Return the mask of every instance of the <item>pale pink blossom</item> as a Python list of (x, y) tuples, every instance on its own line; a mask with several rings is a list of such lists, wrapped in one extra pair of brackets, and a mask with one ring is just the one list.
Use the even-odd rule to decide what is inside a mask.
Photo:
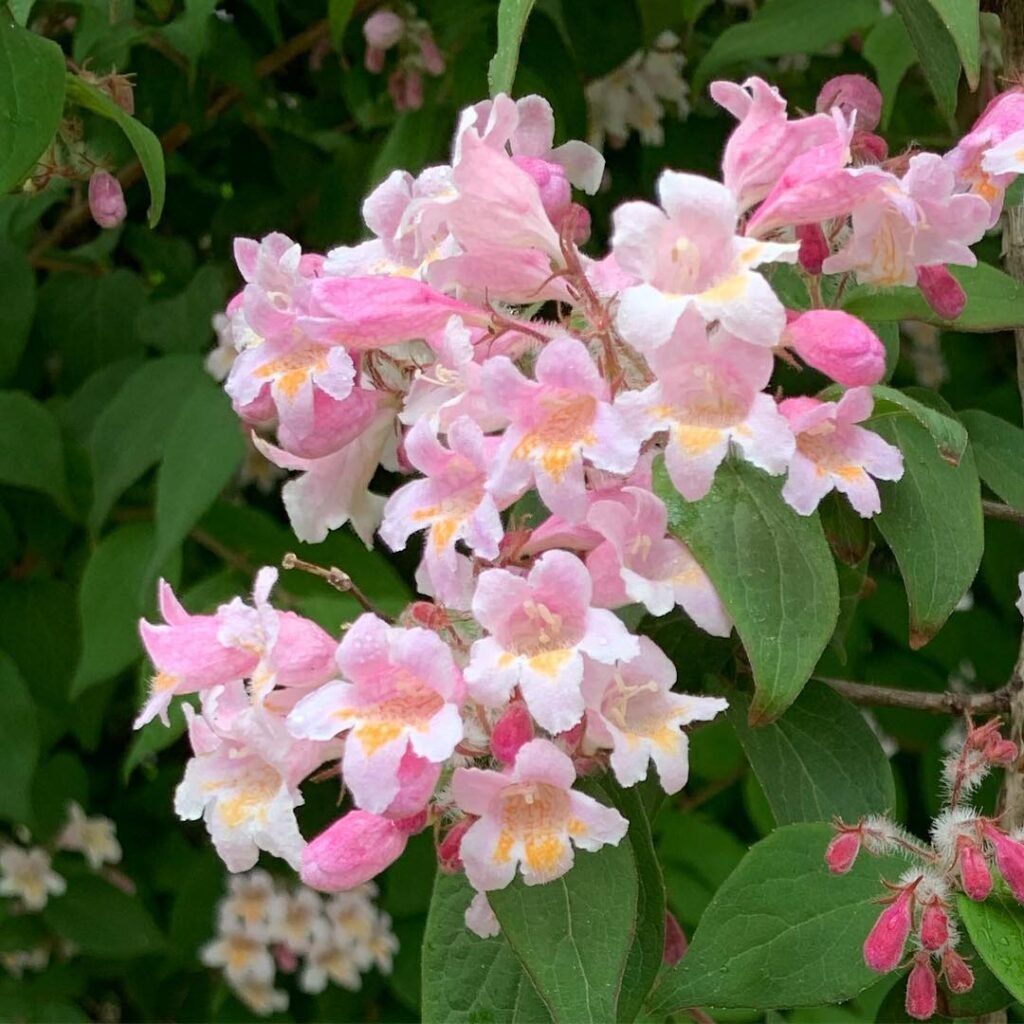
[(855, 510), (863, 517), (873, 516), (881, 510), (881, 500), (873, 477), (882, 480), (899, 480), (903, 473), (903, 459), (899, 450), (874, 433), (856, 425), (871, 416), (874, 402), (869, 388), (852, 388), (837, 402), (823, 402), (807, 397), (788, 399), (780, 403), (780, 410), (789, 422), (797, 441), (782, 496), (801, 515), (811, 515), (826, 494), (835, 489), (846, 496)]
[(450, 757), (463, 734), (460, 706), (464, 688), (461, 674), (454, 663), (450, 649), (435, 633), (421, 628), (404, 629), (391, 627), (372, 614), (364, 614), (348, 630), (338, 648), (337, 661), (343, 679), (323, 686), (298, 702), (286, 720), (292, 736), (323, 741), (345, 732), (347, 736), (341, 770), (358, 808), (381, 815), (400, 792), (399, 768), (407, 751), (436, 766)]
[(784, 472), (794, 447), (792, 432), (771, 396), (763, 393), (774, 367), (771, 350), (741, 341), (721, 330), (709, 338), (700, 319), (690, 314), (679, 322), (672, 340), (652, 355), (650, 361), (658, 379), (646, 389), (621, 396), (619, 402), (634, 427), (646, 438), (666, 432), (665, 464), (674, 485), (687, 500), (698, 500), (708, 493), (718, 467), (733, 443), (745, 459), (772, 475)]
[(624, 202), (613, 214), (612, 252), (619, 267), (639, 281), (621, 295), (617, 324), (624, 338), (642, 352), (651, 352), (667, 342), (683, 312), (695, 308), (706, 322), (718, 321), (731, 333), (751, 343), (773, 346), (785, 326), (785, 309), (766, 280), (755, 268), (772, 261), (796, 261), (798, 244), (761, 242), (735, 234), (738, 211), (735, 195), (720, 183), (695, 175), (665, 170), (657, 181), (660, 208), (642, 201)]
[(534, 366), (535, 381), (527, 380), (505, 356), (492, 359), (484, 367), (483, 393), (509, 421), (494, 459), (489, 487), (499, 501), (513, 501), (534, 483), (549, 510), (576, 522), (586, 513), (585, 460), (599, 469), (625, 474), (632, 470), (638, 458), (639, 442), (609, 399), (608, 386), (582, 343), (565, 335), (545, 344)]
[(610, 610), (591, 608), (592, 582), (581, 560), (563, 551), (549, 551), (540, 557), (525, 577), (504, 569), (489, 569), (480, 575), (472, 604), (473, 616), (489, 634), (473, 643), (465, 676), (471, 695), (486, 705), (502, 707), (517, 684), (535, 721), (553, 734), (573, 727), (583, 716), (584, 702), (580, 689), (584, 668), (584, 656), (608, 664), (637, 653), (638, 641)]
[(406, 21), (393, 11), (386, 8), (380, 8), (372, 13), (363, 24), (362, 31), (368, 45), (382, 51), (386, 51), (396, 45), (405, 33)]
[(463, 836), (460, 851), (469, 881), (480, 893), (503, 888), (511, 882), (518, 866), (527, 885), (541, 884), (560, 877), (573, 865), (573, 846), (593, 852), (606, 844), (617, 845), (626, 833), (629, 823), (616, 811), (571, 788), (576, 776), (571, 759), (549, 741), (537, 738), (521, 747), (513, 767), (505, 772), (466, 768), (456, 769), (452, 782), (453, 798), (464, 811), (479, 817)]
[(587, 737), (596, 746), (611, 747), (611, 767), (621, 786), (633, 786), (647, 777), (649, 761), (654, 760), (663, 790), (671, 794), (683, 789), (688, 777), (688, 738), (682, 727), (696, 721), (709, 721), (728, 707), (723, 698), (698, 696), (670, 692), (676, 680), (676, 670), (670, 659), (647, 637), (641, 637), (639, 654), (615, 665), (588, 664), (583, 683), (583, 690), (587, 706)]
[(678, 603), (700, 627), (713, 635), (728, 636), (731, 630), (731, 620), (710, 580), (683, 543), (667, 534), (667, 512), (661, 500), (648, 490), (629, 487), (622, 492), (622, 500), (595, 502), (588, 511), (586, 523), (605, 539), (588, 554), (586, 563), (594, 585), (594, 605), (615, 608), (634, 602), (643, 604), (652, 615), (664, 615)]
[(464, 916), (465, 926), (480, 938), (492, 938), (500, 933), (500, 924), (484, 892), (476, 892), (466, 910)]

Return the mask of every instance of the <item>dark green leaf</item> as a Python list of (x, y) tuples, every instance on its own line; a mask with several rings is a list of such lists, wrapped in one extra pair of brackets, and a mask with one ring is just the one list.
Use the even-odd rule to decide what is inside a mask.
[(496, 52), (490, 63), (488, 71), (489, 94), (493, 97), (501, 93), (512, 94), (522, 37), (535, 0), (500, 0), (497, 15), (497, 28), (498, 42)]
[(340, 44), (348, 24), (355, 10), (356, 0), (328, 0), (328, 14), (330, 29), (330, 38), (332, 43), (336, 48), (340, 48)]
[(863, 49), (863, 56), (875, 69), (877, 83), (883, 97), (881, 124), (883, 129), (888, 126), (900, 84), (908, 71), (918, 60), (916, 51), (901, 18), (895, 12), (881, 19), (866, 37)]
[(901, 391), (885, 386), (877, 386), (872, 389), (875, 398), (874, 417), (880, 417), (899, 410), (907, 412), (930, 432), (942, 458), (953, 466), (958, 465), (968, 444), (968, 432), (941, 401), (937, 403), (931, 397), (934, 393), (918, 388)]
[[(961, 67), (961, 59), (954, 41), (935, 8), (931, 0), (894, 0), (894, 5), (901, 17), (917, 53), (924, 72), (941, 112), (951, 121), (956, 110), (958, 85)], [(970, 2), (970, 0), (957, 0), (957, 2)]]
[(27, 177), (54, 137), (63, 111), (65, 70), (64, 55), (57, 44), (9, 21), (5, 13), (0, 10), (0, 194), (11, 191)]
[(39, 739), (36, 710), (28, 687), (13, 661), (0, 650), (0, 706), (4, 707), (0, 720), (0, 779), (4, 780), (0, 788), (0, 818), (17, 823), (25, 823), (30, 820), (32, 782), (39, 753)]
[(969, 434), (980, 477), (1000, 498), (1020, 511), (1024, 511), (1024, 431), (1003, 419), (982, 410), (967, 410), (960, 415)]
[(209, 44), (210, 19), (213, 15), (218, 0), (185, 0), (185, 9), (180, 15), (162, 29), (162, 33), (171, 45), (189, 61), (190, 73), (194, 75), (196, 63), (205, 52)]
[(185, 734), (187, 726), (183, 711), (183, 700), (174, 700), (171, 705), (168, 714), (170, 725), (166, 725), (158, 718), (151, 720), (134, 734), (122, 767), (122, 781), (127, 783), (136, 768), (151, 756), (173, 745)]
[(649, 1000), (648, 1009), (652, 1019), (688, 1007), (712, 1006), (763, 1009), (817, 1005), (848, 1000), (879, 978), (863, 964), (863, 941), (879, 912), (880, 873), (895, 881), (902, 868), (901, 862), (860, 857), (847, 875), (833, 876), (824, 861), (824, 852), (833, 832), (826, 824), (797, 824), (780, 828), (751, 848), (744, 860), (715, 895), (679, 964), (668, 972)]
[(576, 58), (576, 66), (587, 79), (602, 77), (618, 67), (643, 47), (643, 27), (639, 13), (633, 3), (624, 3), (620, 0), (562, 0), (562, 10), (566, 23), (573, 26), (569, 40)]
[(980, 23), (979, 0), (928, 0), (955, 44), (971, 90), (974, 91), (978, 87), (980, 71)]
[(35, 275), (24, 252), (18, 248), (5, 242), (0, 242), (0, 382), (7, 382), (16, 370), (28, 339), (35, 309)]
[(206, 352), (213, 337), (212, 316), (224, 307), (227, 291), (223, 272), (217, 266), (203, 266), (182, 291), (171, 298), (152, 302), (140, 310), (137, 323), (138, 333), (144, 343), (165, 353)]
[(1019, 954), (1024, 945), (1024, 909), (1008, 891), (1000, 887), (986, 901), (979, 903), (960, 895), (958, 902), (960, 916), (976, 949), (990, 969), (1017, 1001), (1024, 1001), (1024, 962)]
[(754, 771), (757, 775), (778, 825), (800, 822), (828, 821), (837, 816), (852, 822), (866, 815), (890, 812), (896, 803), (891, 767), (874, 733), (856, 708), (826, 685), (813, 685), (805, 689), (784, 715), (769, 725), (752, 729), (747, 723), (748, 695), (735, 692), (730, 698), (730, 717)]
[(801, 517), (781, 500), (781, 482), (742, 462), (729, 461), (719, 468), (711, 492), (699, 502), (685, 502), (673, 487), (661, 462), (655, 466), (655, 490), (668, 507), (670, 531), (686, 542), (711, 579), (734, 620), (753, 669), (756, 691), (750, 714), (758, 722), (769, 721), (783, 712), (801, 691), (834, 631), (839, 609), (838, 584), (833, 560), (817, 515)]
[(42, 492), (53, 498), (66, 511), (69, 503), (66, 481), (63, 447), (58, 424), (49, 410), (24, 393), (12, 391), (0, 391), (0, 483)]

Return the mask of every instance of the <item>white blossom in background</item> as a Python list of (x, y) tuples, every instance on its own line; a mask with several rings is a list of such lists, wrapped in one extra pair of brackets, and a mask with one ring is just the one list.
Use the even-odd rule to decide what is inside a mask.
[(69, 819), (57, 841), (57, 848), (81, 853), (86, 859), (92, 869), (97, 871), (104, 863), (115, 864), (121, 862), (122, 850), (116, 835), (116, 826), (112, 820), (103, 816), (87, 817), (81, 807), (73, 801), (69, 806)]
[(391, 919), (372, 902), (378, 891), (371, 883), (327, 898), (302, 884), (288, 885), (259, 869), (229, 877), (226, 894), (217, 906), (217, 935), (199, 951), (203, 964), (221, 970), (233, 993), (253, 1012), (263, 1016), (288, 1008), (288, 991), (277, 987), (281, 975), (295, 975), (299, 989), (315, 995), (331, 984), (355, 991), (361, 987), (363, 974), (375, 967), (388, 975), (399, 944), (391, 929)]
[(614, 147), (624, 146), (631, 132), (636, 131), (644, 144), (658, 146), (664, 143), (663, 121), (668, 108), (673, 108), (677, 117), (683, 120), (689, 111), (688, 95), (689, 87), (681, 75), (686, 60), (678, 49), (680, 41), (674, 33), (667, 31), (659, 35), (652, 50), (636, 52), (622, 65), (603, 78), (591, 82), (586, 88), (590, 126), (589, 143), (600, 150), (605, 142)]
[(50, 855), (41, 848), (26, 849), (13, 845), (9, 845), (0, 850), (0, 895), (18, 898), (28, 911), (37, 911), (45, 907), (51, 895), (62, 895), (67, 887), (64, 878), (52, 869)]
[(36, 972), (44, 970), (49, 965), (50, 951), (45, 945), (26, 950), (9, 950), (0, 952), (0, 965), (14, 978), (19, 979), (27, 972)]

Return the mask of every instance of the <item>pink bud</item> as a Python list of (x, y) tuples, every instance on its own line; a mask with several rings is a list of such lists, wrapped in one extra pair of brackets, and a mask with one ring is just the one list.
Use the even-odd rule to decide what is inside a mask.
[(861, 833), (859, 829), (847, 829), (839, 832), (830, 842), (825, 853), (825, 859), (832, 874), (844, 874), (852, 868), (860, 849), (861, 843)]
[(672, 966), (679, 962), (687, 950), (688, 946), (687, 938), (675, 916), (670, 912), (666, 912), (665, 923), (665, 933), (663, 953), (663, 963), (668, 966)]
[(446, 62), (431, 34), (427, 32), (420, 37), (420, 55), (427, 72), (435, 77), (443, 74), (446, 68)]
[(393, 820), (405, 819), (422, 811), (432, 795), (440, 774), (440, 765), (429, 761), (414, 754), (410, 748), (402, 756), (397, 775), (400, 788), (398, 793), (384, 811), (384, 816)]
[(942, 971), (949, 991), (955, 994), (961, 994), (968, 991), (973, 987), (975, 979), (972, 971), (963, 958), (954, 949), (948, 949), (941, 958)]
[(798, 225), (795, 230), (797, 239), (800, 244), (798, 255), (800, 266), (808, 273), (816, 275), (821, 273), (823, 261), (830, 255), (830, 247), (820, 224)]
[(866, 77), (854, 73), (835, 77), (826, 82), (819, 93), (816, 103), (816, 111), (824, 114), (837, 107), (847, 117), (856, 110), (855, 128), (869, 132), (879, 124), (883, 103), (882, 96), (878, 88)]
[(857, 165), (882, 163), (888, 157), (888, 144), (881, 136), (867, 131), (856, 131), (852, 139), (850, 147), (852, 162)]
[(912, 924), (912, 908), (916, 883), (901, 890), (896, 900), (882, 912), (865, 941), (863, 949), (865, 962), (869, 968), (880, 973), (886, 973), (896, 968), (900, 961)]
[(920, 952), (915, 955), (914, 965), (908, 979), (905, 1004), (907, 1013), (915, 1019), (927, 1020), (935, 1013), (937, 1005), (937, 988), (935, 975), (931, 967), (927, 953)]
[(927, 950), (934, 951), (939, 949), (945, 945), (949, 939), (948, 922), (948, 917), (942, 905), (938, 900), (934, 900), (925, 909), (921, 917), (920, 930), (920, 938), (922, 946)]
[(310, 842), (302, 852), (300, 876), (303, 883), (317, 890), (331, 892), (351, 889), (373, 878), (397, 859), (404, 851), (408, 835), (395, 821), (360, 810), (353, 810), (346, 814)]
[(553, 223), (558, 223), (570, 208), (571, 202), (571, 186), (561, 165), (537, 157), (513, 156), (513, 163), (528, 174), (536, 183), (544, 209)]
[(985, 834), (995, 848), (996, 865), (1018, 902), (1024, 903), (1024, 844), (1011, 838), (1006, 834), (992, 825), (986, 825)]
[(403, 69), (399, 68), (391, 73), (388, 77), (387, 85), (388, 91), (396, 110), (400, 112), (406, 109), (405, 102), (405, 73)]
[(805, 363), (822, 372), (844, 386), (851, 387), (877, 384), (885, 373), (885, 350), (881, 341), (867, 325), (857, 318), (839, 310), (810, 310), (788, 322), (784, 338)]
[(405, 76), (404, 103), (403, 109), (410, 110), (419, 110), (423, 104), (423, 78), (416, 69), (410, 69)]
[(966, 895), (974, 901), (984, 901), (992, 890), (992, 877), (981, 848), (969, 840), (962, 838), (958, 841), (959, 851), (959, 862), (962, 887)]
[(524, 704), (518, 701), (513, 703), (502, 713), (491, 734), (491, 749), (493, 754), (506, 765), (513, 765), (520, 748), (534, 737), (533, 721)]
[(364, 55), (364, 67), (372, 74), (379, 74), (383, 69), (385, 61), (385, 51), (376, 47), (368, 46)]
[(1018, 761), (1019, 753), (1017, 746), (1011, 741), (996, 735), (988, 739), (983, 748), (983, 752), (987, 759), (994, 764), (1011, 765)]
[(127, 210), (123, 192), (120, 182), (106, 171), (96, 170), (90, 178), (88, 189), (88, 201), (90, 212), (95, 222), (102, 228), (113, 228), (120, 224), (125, 218)]
[(405, 21), (398, 15), (392, 11), (385, 9), (380, 9), (368, 17), (363, 25), (363, 34), (368, 46), (383, 51), (388, 50), (399, 42), (405, 31)]
[(465, 817), (458, 821), (448, 832), (437, 847), (438, 865), (442, 872), (448, 874), (454, 874), (463, 870), (463, 864), (460, 853), (462, 838), (476, 819), (472, 817)]
[(962, 286), (943, 265), (917, 266), (918, 287), (929, 306), (943, 319), (952, 320), (961, 314), (966, 304), (966, 295)]
[(283, 943), (278, 943), (273, 948), (273, 955), (277, 965), (278, 969), (286, 973), (290, 973), (294, 972), (298, 965), (298, 956), (292, 949)]
[(585, 718), (571, 728), (557, 735), (556, 738), (568, 751), (574, 751), (579, 745), (583, 737), (585, 726)]

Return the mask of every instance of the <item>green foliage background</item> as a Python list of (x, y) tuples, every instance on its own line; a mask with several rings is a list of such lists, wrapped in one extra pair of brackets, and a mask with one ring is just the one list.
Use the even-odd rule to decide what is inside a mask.
[[(314, 250), (361, 239), (360, 200), (394, 167), (416, 170), (445, 158), (457, 110), (484, 97), (499, 31), (496, 0), (424, 0), (418, 6), (448, 58), (448, 73), (428, 83), (423, 109), (396, 115), (382, 78), (363, 70), (361, 23), (372, 4), (321, 0), (90, 0), (19, 2), (9, 12), (94, 75), (116, 69), (134, 75), (136, 119), (165, 141), (166, 197), (158, 224), (161, 188), (153, 142), (135, 128), (132, 140), (75, 78), (66, 95), (97, 159), (122, 168), (139, 148), (153, 180), (128, 189), (129, 220), (103, 233), (78, 213), (82, 188), (56, 182), (42, 192), (0, 197), (0, 822), (45, 843), (59, 830), (69, 799), (117, 821), (131, 896), (58, 854), (70, 890), (38, 917), (0, 915), (0, 949), (24, 949), (46, 933), (74, 942), (80, 955), (19, 980), (0, 976), (0, 1019), (246, 1020), (250, 1015), (195, 955), (210, 934), (225, 875), (201, 828), (174, 819), (171, 798), (186, 756), (181, 711), (133, 736), (130, 727), (148, 677), (134, 623), (153, 612), (156, 577), (172, 580), (191, 610), (206, 610), (249, 587), (254, 570), (294, 550), (314, 563), (342, 566), (377, 603), (396, 612), (410, 599), (414, 557), (367, 552), (347, 529), (312, 547), (293, 543), (276, 494), (242, 482), (243, 436), (225, 398), (201, 365), (213, 341), (211, 319), (239, 284), (231, 263), (231, 239), (282, 230)], [(902, 0), (884, 17), (876, 0), (766, 0), (765, 4), (680, 0), (541, 0), (523, 37), (514, 93), (542, 92), (555, 106), (559, 139), (587, 137), (585, 87), (671, 28), (681, 39), (694, 94), (688, 119), (665, 118), (665, 144), (607, 151), (611, 183), (593, 202), (595, 252), (606, 240), (609, 211), (625, 197), (648, 197), (663, 166), (714, 174), (732, 119), (706, 99), (708, 80), (756, 73), (779, 85), (794, 109), (811, 110), (822, 82), (845, 71), (875, 76), (885, 94), (890, 147), (948, 148), (980, 110), (975, 84), (993, 85), (991, 21), (979, 44), (938, 0)], [(846, 954), (855, 973), (878, 879), (870, 864), (840, 884), (822, 876), (820, 855), (829, 830), (809, 823), (895, 807), (911, 828), (924, 829), (937, 806), (941, 743), (951, 721), (910, 711), (878, 710), (876, 725), (899, 746), (890, 763), (857, 710), (813, 681), (776, 726), (748, 727), (749, 667), (735, 641), (711, 640), (675, 615), (643, 625), (676, 660), (683, 689), (736, 685), (731, 716), (695, 734), (690, 787), (653, 817), (653, 832), (669, 906), (690, 936), (710, 905), (727, 924), (748, 912), (737, 867), (748, 846), (775, 830), (754, 877), (783, 900), (852, 908)], [(921, 650), (912, 651), (899, 524), (869, 529), (832, 502), (823, 511), (826, 536), (849, 556), (840, 565), (840, 622), (817, 673), (923, 690), (996, 689), (1007, 681), (1017, 655), (1016, 573), (1024, 564), (1024, 533), (1013, 523), (989, 520), (973, 596)], [(963, 330), (889, 332), (896, 386), (926, 385), (963, 417), (978, 452), (960, 445), (1001, 499), (1024, 510), (1020, 416), (1011, 334), (967, 332), (1020, 322), (1019, 297), (1002, 295), (968, 307)], [(659, 989), (649, 1019), (718, 997), (722, 1020), (779, 1020), (774, 1005), (792, 1022), (889, 1020), (888, 980), (857, 976), (837, 988), (786, 977), (784, 962), (811, 956), (832, 933), (813, 920), (797, 923), (760, 1003), (735, 943), (758, 938), (719, 930), (696, 941), (689, 971)], [(403, 945), (391, 978), (369, 977), (361, 993), (292, 994), (292, 1020), (407, 1020), (421, 1015), (421, 951), (435, 871), (429, 832), (382, 878), (382, 899)], [(455, 921), (444, 942), (428, 937), (423, 1012), (428, 1019), (475, 1019), (522, 1003), (523, 975), (505, 945), (489, 947), (491, 1003), (458, 1005), (458, 987), (477, 996), (483, 967), (458, 926), (462, 895), (442, 882), (432, 928)], [(279, 598), (332, 630), (356, 614), (355, 604), (308, 577), (284, 576)], [(972, 576), (969, 510), (960, 519), (948, 480), (935, 476), (931, 493)], [(927, 315), (903, 295), (885, 300), (851, 294), (848, 307), (882, 322)], [(331, 785), (309, 785), (301, 822), (310, 835), (337, 814)], [(918, 601), (913, 628), (930, 633), (946, 616)], [(906, 415), (893, 425), (912, 450), (926, 429)], [(0, 153), (13, 100), (0, 68)], [(788, 392), (813, 391), (822, 383), (807, 373), (782, 377)], [(737, 576), (757, 567), (758, 547), (732, 553)], [(711, 529), (689, 524), (709, 553), (728, 558)], [(759, 681), (767, 659), (792, 653), (780, 643), (751, 660)], [(955, 590), (964, 570), (925, 566)], [(1004, 1007), (1012, 998), (991, 978), (987, 1001)], [(496, 61), (495, 82), (511, 81), (516, 62)], [(998, 265), (998, 236), (981, 244), (981, 257)], [(498, 908), (515, 947), (515, 907)], [(795, 863), (806, 888), (786, 889)], [(724, 963), (737, 983), (723, 1000)], [(825, 1011), (840, 991), (856, 1000)]]

